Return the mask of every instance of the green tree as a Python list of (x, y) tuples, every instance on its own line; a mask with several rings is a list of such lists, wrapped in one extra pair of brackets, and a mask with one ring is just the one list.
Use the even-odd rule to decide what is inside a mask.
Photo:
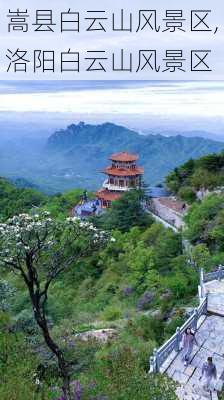
[(177, 168), (167, 176), (166, 181), (167, 186), (176, 194), (185, 201), (191, 203), (196, 200), (195, 191), (202, 189), (206, 189), (213, 190), (219, 186), (224, 184), (223, 167), (224, 169), (224, 152), (218, 154), (210, 154), (202, 157), (197, 160), (189, 160), (188, 162)]
[(44, 195), (36, 190), (32, 189), (20, 189), (15, 186), (6, 180), (0, 177), (0, 220), (4, 221), (6, 219), (20, 213), (29, 211), (30, 209), (44, 205), (48, 197)]
[(0, 311), (7, 311), (9, 310), (16, 291), (15, 288), (10, 285), (10, 283), (5, 280), (0, 280)]
[(206, 197), (203, 201), (199, 203), (195, 203), (191, 208), (185, 218), (186, 224), (186, 231), (185, 233), (188, 239), (194, 244), (205, 243), (209, 250), (222, 249), (224, 248), (223, 237), (223, 207), (224, 195), (211, 195)]
[(70, 383), (70, 378), (71, 374), (69, 365), (65, 358), (63, 351), (54, 340), (50, 332), (46, 307), (49, 289), (53, 281), (61, 274), (66, 272), (71, 266), (76, 264), (80, 259), (92, 253), (100, 248), (106, 243), (108, 238), (106, 232), (100, 232), (92, 225), (87, 222), (81, 222), (76, 218), (69, 218), (65, 221), (58, 221), (53, 219), (46, 213), (31, 216), (27, 214), (23, 214), (16, 216), (9, 220), (4, 224), (0, 224), (1, 251), (0, 256), (1, 266), (17, 274), (18, 274), (27, 288), (34, 315), (36, 322), (40, 329), (46, 344), (50, 350), (57, 359), (59, 369), (63, 382), (63, 389), (65, 400), (71, 400), (72, 398)]
[(126, 193), (118, 200), (112, 203), (112, 207), (101, 217), (101, 223), (104, 228), (110, 230), (117, 229), (123, 232), (129, 231), (133, 226), (146, 227), (152, 223), (152, 218), (143, 210), (144, 192), (141, 190), (137, 190), (133, 189)]
[(207, 266), (208, 262), (210, 259), (210, 253), (206, 245), (207, 244), (198, 244), (198, 245), (193, 247), (192, 252), (192, 260), (196, 266), (196, 267), (200, 268), (204, 268)]
[(192, 204), (196, 199), (196, 194), (192, 187), (188, 186), (182, 186), (178, 193), (178, 196), (180, 196), (180, 198), (189, 204)]
[(192, 187), (196, 190), (205, 189), (209, 189), (211, 190), (215, 188), (219, 185), (219, 180), (220, 182), (219, 176), (214, 172), (216, 171), (209, 171), (205, 169), (199, 168), (198, 168), (191, 177), (190, 183)]

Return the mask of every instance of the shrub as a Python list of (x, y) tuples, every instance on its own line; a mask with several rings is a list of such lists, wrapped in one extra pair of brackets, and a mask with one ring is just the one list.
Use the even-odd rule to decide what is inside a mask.
[(175, 394), (175, 385), (167, 377), (158, 375), (146, 375), (146, 371), (140, 366), (135, 350), (125, 345), (120, 345), (115, 348), (114, 347), (101, 359), (92, 372), (91, 381), (95, 381), (95, 388), (85, 393), (84, 400), (86, 400), (98, 395), (107, 397), (114, 400), (131, 400), (135, 399), (144, 400), (176, 400), (177, 398)]
[(188, 292), (188, 280), (184, 275), (184, 274), (179, 273), (174, 276), (167, 278), (167, 285), (171, 290), (173, 294), (176, 299), (184, 299), (186, 295)]
[(112, 305), (108, 305), (104, 310), (102, 314), (103, 319), (107, 321), (111, 321), (119, 319), (122, 317), (122, 313), (120, 308), (118, 306)]
[(14, 328), (19, 331), (21, 331), (20, 330), (30, 334), (31, 334), (38, 330), (37, 329), (36, 323), (33, 316), (32, 312), (29, 310), (25, 309), (19, 313), (14, 319)]
[(190, 187), (184, 186), (186, 187), (183, 187), (179, 190), (178, 195), (180, 198), (190, 204), (194, 202), (196, 199), (196, 195), (192, 188)]

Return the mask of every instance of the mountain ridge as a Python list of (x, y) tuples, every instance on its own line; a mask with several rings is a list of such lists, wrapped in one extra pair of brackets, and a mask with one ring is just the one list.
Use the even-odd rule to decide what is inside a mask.
[(9, 179), (16, 180), (18, 185), (27, 187), (27, 181), (45, 193), (52, 194), (76, 188), (86, 189), (92, 191), (101, 187), (104, 178), (99, 172), (108, 165), (108, 158), (113, 152), (127, 151), (139, 154), (139, 164), (145, 168), (144, 180), (148, 185), (153, 186), (163, 182), (166, 176), (175, 168), (183, 164), (192, 158), (197, 158), (212, 153), (218, 153), (224, 149), (224, 143), (201, 138), (188, 138), (181, 135), (167, 137), (160, 134), (143, 135), (133, 130), (110, 122), (98, 125), (86, 124), (82, 122), (78, 124), (72, 124), (64, 129), (57, 130), (45, 140), (37, 141), (30, 138), (26, 140), (13, 140), (7, 144), (0, 140), (0, 169), (1, 175)]
[(148, 184), (157, 184), (162, 182), (167, 174), (176, 167), (182, 164), (191, 158), (196, 158), (210, 153), (219, 152), (224, 148), (224, 143), (198, 137), (193, 138), (185, 137), (181, 135), (166, 137), (160, 134), (154, 135), (142, 135), (135, 131), (112, 123), (106, 123), (98, 125), (85, 124), (83, 121), (76, 125), (74, 124), (68, 126), (68, 128), (57, 131), (49, 137), (46, 147), (49, 157), (55, 157), (58, 155), (66, 160), (66, 164), (75, 169), (75, 174), (79, 174), (82, 176), (91, 177), (94, 189), (103, 179), (96, 173), (107, 164), (107, 160), (111, 153), (119, 151), (126, 151), (138, 153), (140, 158), (139, 163), (145, 167), (145, 179)]

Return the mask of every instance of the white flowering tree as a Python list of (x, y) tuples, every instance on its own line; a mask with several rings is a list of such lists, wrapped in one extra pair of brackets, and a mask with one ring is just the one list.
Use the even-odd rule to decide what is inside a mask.
[(91, 254), (105, 245), (109, 239), (107, 233), (98, 230), (90, 223), (81, 221), (77, 218), (67, 218), (66, 221), (60, 221), (50, 218), (49, 213), (46, 212), (34, 215), (23, 214), (16, 216), (4, 223), (0, 224), (0, 262), (3, 267), (8, 269), (19, 275), (23, 280), (27, 288), (32, 306), (35, 319), (43, 335), (46, 344), (53, 354), (56, 356), (60, 373), (63, 381), (63, 387), (64, 399), (71, 400), (70, 385), (70, 371), (69, 366), (65, 359), (63, 352), (51, 336), (46, 315), (46, 305), (48, 297), (48, 293), (51, 283), (62, 273), (63, 273), (71, 267), (75, 267), (75, 263), (81, 258)]

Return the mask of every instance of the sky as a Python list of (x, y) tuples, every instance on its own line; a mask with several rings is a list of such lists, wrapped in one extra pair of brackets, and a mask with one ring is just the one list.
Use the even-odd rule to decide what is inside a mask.
[[(203, 132), (215, 138), (224, 136), (224, 55), (223, 51), (224, 37), (224, 3), (219, 0), (128, 0), (76, 0), (19, 0), (0, 0), (0, 129), (0, 135), (11, 135), (19, 125), (20, 132), (25, 130), (31, 134), (49, 134), (49, 130), (59, 129), (71, 123), (76, 123), (81, 120), (91, 123), (100, 123), (108, 121), (124, 125), (144, 133), (162, 133), (166, 134), (182, 132)], [(189, 54), (192, 49), (212, 49), (211, 60), (212, 72), (202, 73), (184, 73), (180, 71), (174, 74), (168, 72), (157, 74), (147, 69), (139, 75), (120, 72), (94, 73), (90, 75), (85, 71), (85, 63), (82, 57), (80, 74), (59, 74), (59, 62), (57, 58), (55, 75), (50, 72), (33, 74), (33, 63), (31, 58), (27, 75), (21, 72), (14, 74), (12, 68), (6, 73), (8, 50), (26, 49), (29, 55), (36, 49), (53, 50), (58, 54), (63, 51), (70, 49), (85, 55), (87, 50), (104, 50), (109, 54), (118, 54), (123, 47), (128, 54), (131, 50), (136, 57), (140, 49), (158, 49), (159, 58), (163, 58), (167, 49), (182, 49), (186, 57), (186, 70), (189, 71)], [(139, 10), (156, 10), (158, 20), (162, 25), (167, 10), (183, 10), (186, 32), (178, 30), (174, 33), (154, 32), (148, 29), (138, 33), (132, 32), (114, 32), (110, 29), (112, 13), (118, 18), (122, 8), (126, 14), (133, 12), (133, 25), (137, 27)], [(14, 31), (8, 32), (8, 13), (18, 9), (22, 11), (28, 10), (29, 18), (29, 32)], [(87, 32), (87, 11), (106, 10), (108, 32)], [(55, 32), (33, 32), (36, 10), (52, 10), (53, 14)], [(213, 32), (190, 32), (191, 10), (211, 10), (207, 21)], [(60, 32), (60, 13), (69, 11), (80, 12), (80, 32)], [(217, 25), (218, 33), (213, 34)]]
[(84, 115), (89, 114), (107, 114), (114, 115), (125, 114), (130, 115), (134, 114), (143, 115), (160, 115), (164, 117), (199, 117), (218, 118), (223, 116), (224, 92), (224, 82), (192, 82), (188, 81), (180, 82), (115, 82), (65, 82), (61, 83), (56, 81), (54, 82), (27, 82), (26, 84), (21, 82), (0, 82), (0, 112), (37, 112), (60, 113), (75, 113)]
[(36, 131), (50, 128), (55, 129), (63, 128), (69, 124), (81, 121), (92, 123), (112, 122), (124, 125), (143, 133), (174, 132), (185, 132), (203, 131), (215, 136), (213, 138), (224, 137), (224, 82), (191, 82), (187, 81), (177, 82), (138, 82), (128, 81), (68, 82), (51, 81), (33, 82), (18, 82), (0, 81), (0, 127), (4, 122), (4, 127), (18, 124), (27, 129), (36, 127)]

